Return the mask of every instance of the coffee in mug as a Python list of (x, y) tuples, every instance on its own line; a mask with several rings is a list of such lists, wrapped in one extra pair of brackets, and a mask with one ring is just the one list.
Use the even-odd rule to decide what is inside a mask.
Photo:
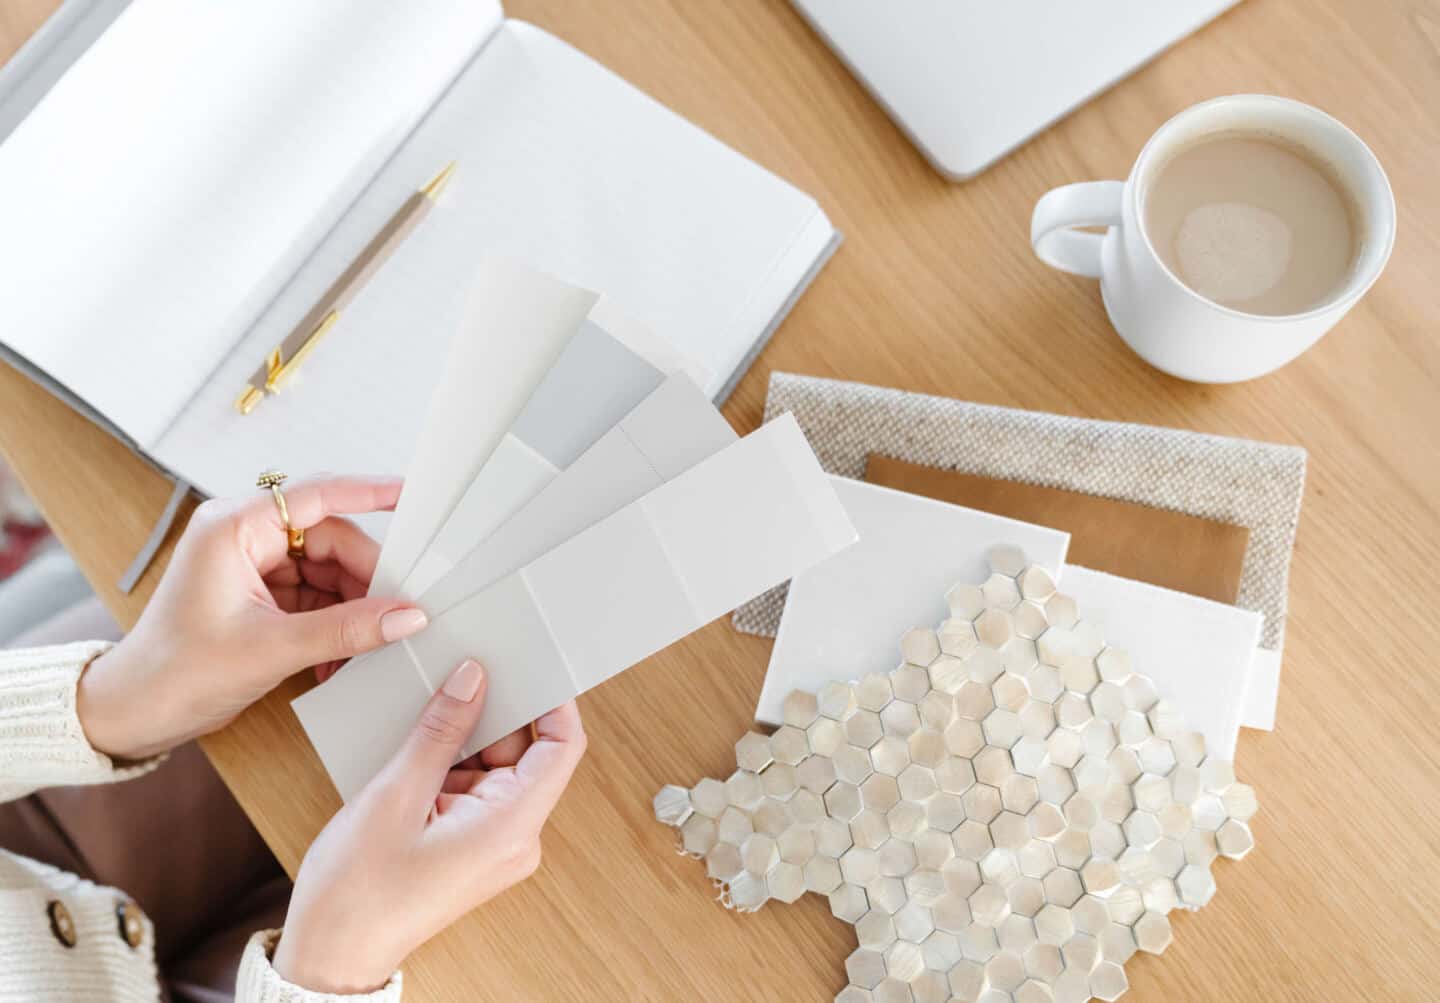
[(1125, 181), (1083, 182), (1050, 190), (1036, 204), (1031, 223), (1031, 244), (1042, 261), (1064, 271), (1099, 279), (1103, 305), (1119, 336), (1146, 361), (1172, 375), (1201, 382), (1224, 383), (1254, 378), (1279, 368), (1309, 348), (1344, 316), (1379, 277), (1394, 245), (1397, 212), (1388, 181), (1373, 153), (1352, 131), (1322, 111), (1288, 99), (1263, 95), (1232, 95), (1197, 104), (1166, 122), (1145, 145)]
[(1325, 303), (1344, 286), (1357, 259), (1358, 235), (1355, 199), (1345, 190), (1335, 171), (1303, 146), (1265, 133), (1235, 132), (1215, 134), (1178, 150), (1159, 165), (1144, 197), (1144, 226), (1162, 262), (1180, 281), (1206, 299), (1246, 313), (1277, 316), (1303, 313)]

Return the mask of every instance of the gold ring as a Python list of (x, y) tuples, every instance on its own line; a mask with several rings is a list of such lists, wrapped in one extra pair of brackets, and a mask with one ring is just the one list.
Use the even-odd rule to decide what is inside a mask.
[(278, 471), (265, 471), (257, 478), (257, 487), (263, 489), (267, 488), (272, 492), (286, 532), (288, 556), (297, 561), (305, 558), (305, 530), (292, 526), (286, 501), (279, 486), (287, 479), (287, 475)]

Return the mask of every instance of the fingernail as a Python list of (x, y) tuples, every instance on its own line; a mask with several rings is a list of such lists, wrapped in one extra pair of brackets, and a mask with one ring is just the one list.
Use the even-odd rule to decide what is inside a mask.
[(473, 700), (477, 694), (485, 674), (480, 664), (473, 660), (467, 660), (460, 665), (444, 683), (443, 692), (454, 699), (467, 703)]
[(394, 642), (411, 636), (423, 630), (428, 625), (428, 618), (422, 610), (413, 608), (393, 610), (383, 615), (380, 619), (381, 634), (387, 642)]

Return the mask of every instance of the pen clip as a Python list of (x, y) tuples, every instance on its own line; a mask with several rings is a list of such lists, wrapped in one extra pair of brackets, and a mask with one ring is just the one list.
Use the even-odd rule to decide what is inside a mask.
[(257, 374), (245, 388), (235, 402), (235, 408), (242, 415), (249, 415), (267, 394), (277, 394), (296, 372), (324, 336), (337, 321), (339, 314), (337, 310), (331, 310), (318, 322), (288, 360), (283, 357), (283, 345), (276, 347), (266, 356), (261, 375)]
[(275, 394), (293, 377), (308, 356), (338, 320), (339, 312), (331, 309), (315, 327), (288, 360), (282, 359), (281, 349), (277, 348), (267, 357), (265, 389), (268, 393)]

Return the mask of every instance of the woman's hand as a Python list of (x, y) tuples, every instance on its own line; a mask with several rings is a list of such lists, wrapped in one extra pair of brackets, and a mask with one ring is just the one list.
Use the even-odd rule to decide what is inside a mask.
[(533, 743), (527, 731), (515, 733), (452, 769), (452, 764), (480, 717), (485, 691), (484, 672), (476, 662), (463, 663), (430, 701), (404, 746), (360, 794), (334, 817), (308, 851), (297, 878), (285, 926), (272, 964), (285, 980), (314, 992), (361, 993), (380, 988), (415, 948), (467, 912), (533, 873), (540, 861), (540, 832), (584, 752), (586, 741), (576, 706), (571, 702), (537, 720)]
[(121, 643), (95, 660), (80, 678), (76, 705), (86, 737), (97, 750), (122, 759), (142, 758), (222, 727), (284, 679), (309, 665), (324, 678), (344, 659), (418, 632), (427, 624), (423, 612), (399, 600), (364, 597), (378, 557), (378, 544), (341, 515), (393, 509), (402, 486), (399, 479), (325, 478), (298, 483), (284, 491), (292, 524), (306, 531), (306, 558), (298, 562), (287, 556), (287, 537), (274, 500), (268, 491), (243, 500), (209, 501), (197, 508), (154, 595), (135, 628)]

